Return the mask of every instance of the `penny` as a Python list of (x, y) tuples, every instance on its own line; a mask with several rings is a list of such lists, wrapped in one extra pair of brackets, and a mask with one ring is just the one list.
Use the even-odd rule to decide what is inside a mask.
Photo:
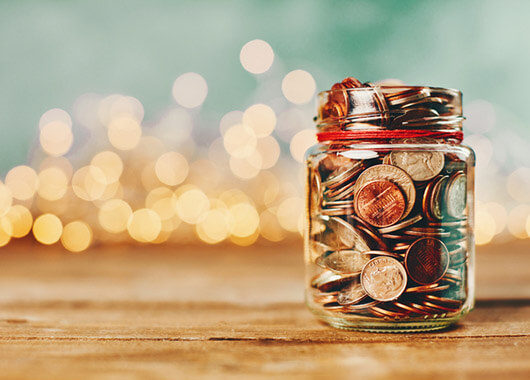
[(341, 305), (351, 305), (359, 303), (362, 300), (367, 297), (367, 296), (362, 287), (359, 281), (352, 281), (350, 285), (347, 286), (340, 291), (337, 296), (337, 303)]
[[(438, 283), (432, 283), (434, 284), (425, 285), (410, 287), (406, 289), (405, 293), (429, 293), (433, 291), (438, 288), (443, 287)], [(442, 290), (448, 289), (449, 287), (447, 284)]]
[(399, 187), (391, 182), (387, 181), (374, 181), (368, 183), (364, 186), (356, 193), (355, 202), (355, 208), (358, 214), (363, 220), (372, 225), (378, 227), (384, 227), (392, 225), (400, 220), (405, 210), (406, 201)]
[(354, 187), (354, 195), (366, 184), (373, 181), (390, 181), (399, 187), (406, 199), (406, 207), (402, 217), (403, 219), (410, 213), (414, 206), (416, 196), (416, 192), (413, 180), (410, 177), (406, 172), (399, 168), (391, 165), (380, 164), (369, 167), (363, 171), (358, 177)]
[(394, 151), (390, 153), (390, 164), (402, 169), (415, 181), (425, 181), (433, 178), (441, 172), (444, 166), (445, 161), (443, 153), (438, 151)]
[(357, 79), (353, 77), (349, 77), (342, 80), (341, 84), (342, 83), (346, 88), (352, 88), (363, 87), (363, 84)]
[(453, 218), (457, 218), (461, 217), (466, 208), (467, 200), (467, 179), (465, 174), (461, 171), (452, 175), (447, 185), (445, 193), (445, 203), (447, 214)]
[(394, 258), (383, 256), (379, 256), (370, 260), (364, 267), (360, 277), (362, 286), (365, 292), (374, 300), (386, 302), (396, 300), (404, 291), (407, 284), (407, 274), (402, 264)]
[(441, 279), (447, 271), (449, 264), (449, 256), (448, 251), (444, 243), (437, 239), (430, 237), (425, 237), (417, 240), (409, 247), (406, 254), (404, 263), (408, 274), (411, 279), (420, 284), (429, 284), (434, 283)]
[(349, 250), (343, 250), (341, 251), (335, 251), (330, 253), (326, 253), (318, 258), (315, 262), (318, 265), (327, 269), (345, 274), (351, 274), (360, 273), (364, 265), (369, 261), (369, 257), (366, 256), (357, 251)]

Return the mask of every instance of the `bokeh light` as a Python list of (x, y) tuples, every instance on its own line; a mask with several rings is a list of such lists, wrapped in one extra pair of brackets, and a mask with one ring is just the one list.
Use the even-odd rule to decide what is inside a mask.
[(242, 122), (246, 125), (252, 128), (255, 133), (256, 137), (264, 137), (270, 135), (274, 129), (276, 125), (277, 120), (276, 115), (272, 108), (264, 104), (255, 104), (246, 109), (243, 115)]
[(175, 186), (183, 182), (188, 175), (189, 167), (187, 160), (183, 155), (177, 152), (167, 152), (160, 156), (156, 162), (155, 167), (155, 171), (158, 178), (164, 184), (171, 186)]
[(0, 216), (1, 216), (7, 213), (12, 204), (13, 200), (11, 193), (8, 187), (1, 181), (0, 182)]
[(269, 70), (274, 60), (274, 52), (270, 45), (265, 41), (258, 39), (247, 42), (240, 51), (240, 61), (245, 70), (254, 74), (261, 74)]
[(72, 188), (77, 197), (86, 201), (93, 201), (100, 198), (104, 193), (108, 183), (104, 172), (99, 168), (90, 164), (81, 168), (74, 173), (72, 180)]
[(295, 135), (291, 141), (290, 147), (290, 151), (294, 159), (299, 162), (303, 162), (305, 153), (308, 149), (316, 143), (315, 131), (308, 129), (299, 132)]
[(114, 152), (110, 151), (104, 151), (98, 153), (92, 158), (91, 162), (91, 166), (100, 169), (104, 174), (106, 183), (109, 184), (113, 183), (119, 180), (121, 175), (123, 171), (123, 164), (122, 160), (119, 155)]
[(36, 172), (29, 166), (22, 165), (12, 168), (7, 174), (5, 180), (5, 184), (9, 189), (13, 198), (20, 200), (27, 200), (33, 197), (37, 190), (39, 185), (39, 178)]
[(283, 95), (291, 102), (295, 104), (304, 104), (312, 100), (316, 90), (316, 84), (311, 74), (303, 70), (294, 70), (287, 74), (284, 78), (281, 86)]
[(15, 238), (21, 238), (27, 235), (31, 230), (33, 222), (33, 218), (30, 210), (22, 205), (13, 205), (9, 210), (6, 215), (1, 217), (8, 220), (11, 227), (11, 236)]
[(13, 230), (11, 225), (10, 220), (4, 217), (0, 217), (0, 247), (7, 245), (10, 241), (13, 234)]
[(304, 214), (305, 204), (303, 199), (299, 197), (291, 197), (286, 199), (278, 206), (277, 213), (277, 217), (280, 224), (285, 230), (292, 232), (302, 232), (303, 216)]
[(63, 226), (61, 220), (55, 215), (47, 213), (40, 216), (35, 220), (33, 227), (33, 234), (36, 240), (42, 244), (47, 245), (51, 245), (59, 241), (61, 237), (63, 230)]
[(66, 154), (72, 146), (73, 142), (73, 134), (70, 126), (64, 122), (60, 121), (52, 121), (42, 126), (40, 133), (40, 143), (43, 150), (50, 155), (57, 157)]
[(250, 237), (254, 235), (259, 228), (259, 216), (255, 207), (248, 203), (239, 203), (230, 207), (229, 210), (230, 215), (233, 222), (231, 233), (233, 236), (241, 238)]
[(201, 240), (209, 244), (217, 244), (224, 240), (230, 235), (231, 223), (231, 214), (225, 209), (214, 209), (208, 211), (205, 215), (204, 219), (197, 223), (196, 228), (196, 232)]
[(50, 201), (56, 201), (63, 198), (66, 193), (68, 186), (69, 180), (66, 173), (59, 168), (54, 166), (51, 166), (44, 169), (38, 174), (39, 182), (39, 186), (37, 192), (40, 197)]
[(130, 150), (137, 146), (142, 135), (142, 130), (139, 122), (130, 116), (126, 115), (112, 119), (108, 125), (108, 138), (113, 147), (125, 151)]
[(244, 158), (249, 156), (254, 153), (257, 142), (257, 137), (254, 131), (248, 126), (244, 124), (236, 124), (229, 129), (225, 134), (223, 140), (224, 146), (227, 152), (232, 156), (236, 158)]
[(172, 92), (175, 101), (180, 105), (187, 108), (194, 108), (200, 106), (204, 101), (208, 93), (208, 87), (204, 78), (199, 74), (192, 72), (184, 73), (176, 79), (173, 85)]
[(162, 224), (160, 218), (157, 213), (152, 210), (145, 208), (135, 211), (130, 217), (128, 222), (127, 229), (131, 237), (138, 242), (145, 243), (153, 242), (159, 235), (162, 228)]
[(185, 190), (177, 190), (177, 196), (178, 198), (176, 207), (179, 217), (185, 222), (189, 224), (196, 224), (204, 217), (209, 210), (210, 206), (210, 202), (207, 196), (199, 189), (192, 187), (186, 187)]
[(61, 238), (61, 242), (66, 249), (71, 252), (75, 253), (84, 251), (91, 245), (93, 236), (92, 231), (89, 225), (82, 221), (75, 221), (68, 224), (64, 227), (63, 232)]
[(132, 214), (132, 210), (128, 203), (120, 199), (113, 199), (105, 202), (100, 208), (98, 214), (98, 222), (105, 231), (116, 234), (127, 230), (129, 220)]

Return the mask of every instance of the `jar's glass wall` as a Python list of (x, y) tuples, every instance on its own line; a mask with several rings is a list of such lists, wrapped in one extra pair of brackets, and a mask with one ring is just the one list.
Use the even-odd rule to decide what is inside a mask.
[(442, 328), (456, 321), (473, 307), (474, 293), (474, 247), (473, 234), (474, 154), (469, 148), (439, 140), (411, 139), (376, 144), (372, 143), (324, 144), (313, 147), (307, 154), (307, 210), (305, 240), (306, 288), (306, 300), (309, 308), (323, 320), (337, 327), (379, 331), (430, 330)]

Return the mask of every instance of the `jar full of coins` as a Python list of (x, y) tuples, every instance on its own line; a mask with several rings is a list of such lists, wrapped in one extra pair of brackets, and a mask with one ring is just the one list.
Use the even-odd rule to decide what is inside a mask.
[(462, 94), (457, 90), (418, 86), (386, 86), (360, 82), (354, 78), (348, 78), (318, 95), (317, 144), (306, 153), (307, 181), (307, 210), (305, 235), (306, 301), (309, 308), (320, 319), (335, 327), (356, 330), (397, 332), (438, 330), (453, 324), (470, 311), (474, 303), (474, 252), (473, 219), (475, 158), (472, 150), (462, 144)]

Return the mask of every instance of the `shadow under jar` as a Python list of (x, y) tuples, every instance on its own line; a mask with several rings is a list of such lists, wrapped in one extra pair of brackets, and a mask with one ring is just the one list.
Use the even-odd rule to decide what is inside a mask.
[(348, 79), (319, 94), (317, 124), (318, 144), (311, 148), (306, 155), (307, 177), (307, 210), (305, 234), (306, 300), (308, 307), (322, 320), (335, 327), (349, 329), (382, 332), (430, 331), (444, 328), (456, 322), (474, 307), (474, 247), (473, 224), (474, 184), (474, 152), (462, 144), (462, 96), (459, 91), (434, 87), (350, 85)]

